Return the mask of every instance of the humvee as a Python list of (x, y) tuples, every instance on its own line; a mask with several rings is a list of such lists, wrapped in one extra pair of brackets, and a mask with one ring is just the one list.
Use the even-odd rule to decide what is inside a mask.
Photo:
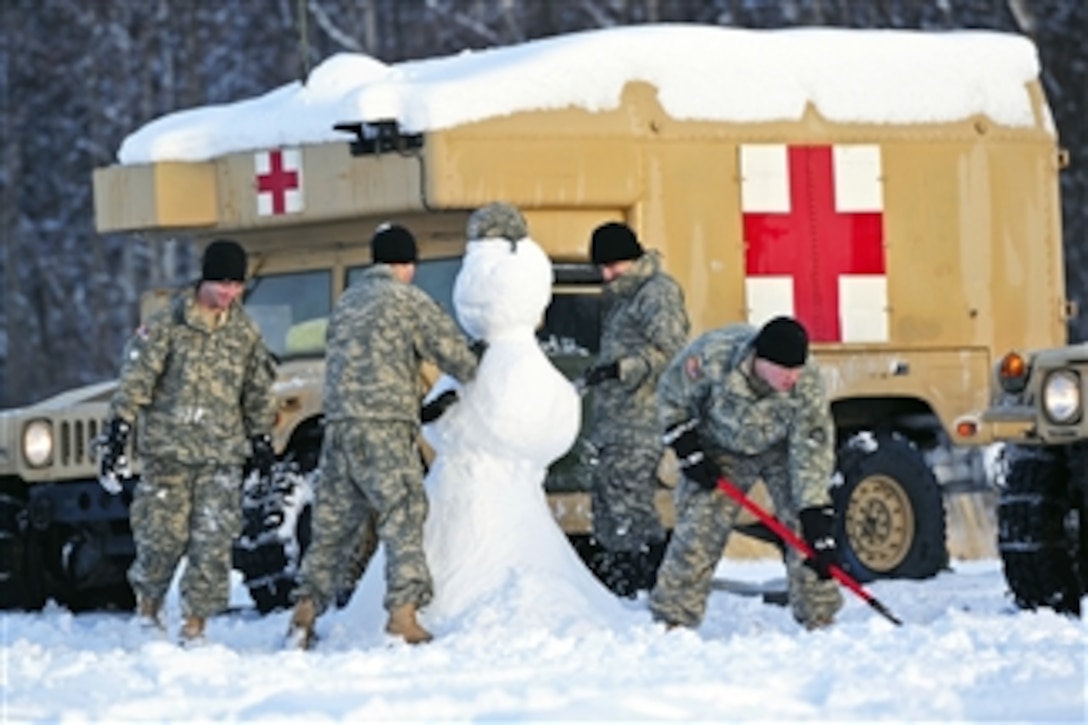
[[(947, 564), (950, 540), (945, 505), (985, 486), (981, 451), (994, 440), (994, 423), (980, 415), (988, 404), (995, 351), (1065, 344), (1058, 178), (1060, 156), (1033, 46), (1024, 38), (994, 34), (849, 31), (746, 31), (694, 26), (647, 26), (592, 32), (387, 67), (368, 57), (340, 55), (317, 67), (306, 82), (232, 107), (192, 111), (151, 122), (124, 141), (116, 164), (93, 173), (97, 230), (194, 239), (199, 245), (227, 235), (249, 249), (252, 280), (245, 302), (281, 361), (274, 442), (282, 463), (272, 484), (247, 488), (247, 525), (235, 556), (260, 609), (282, 604), (308, 525), (308, 481), (320, 443), (323, 324), (337, 296), (369, 262), (366, 242), (379, 222), (394, 221), (413, 229), (422, 251), (417, 282), (448, 308), (470, 211), (496, 199), (517, 204), (555, 265), (555, 295), (538, 336), (557, 366), (573, 377), (594, 358), (598, 331), (600, 278), (587, 259), (587, 240), (596, 225), (613, 220), (629, 223), (683, 286), (694, 335), (723, 324), (794, 313), (809, 327), (837, 427), (838, 471), (830, 485), (846, 568), (858, 578), (931, 576)], [(96, 596), (123, 588), (115, 576), (131, 555), (123, 497), (110, 499), (95, 485), (90, 443), (100, 426), (112, 386), (107, 383), (0, 416), (5, 452), (0, 458), (0, 533), (6, 553), (1, 595), (8, 605), (39, 605), (45, 590), (74, 606), (94, 606)], [(588, 481), (594, 453), (583, 437), (547, 477), (548, 500), (557, 521), (584, 552), (591, 532)], [(663, 460), (659, 506), (670, 521), (672, 468)], [(604, 84), (586, 89), (601, 53), (610, 58)], [(766, 82), (749, 82), (762, 66)]]
[(1012, 350), (995, 365), (995, 400), (984, 416), (993, 425), (996, 438), (1005, 442), (1004, 472), (999, 500), (997, 542), (1006, 578), (1017, 606), (1028, 609), (1042, 607), (1079, 617), (1082, 597), (1088, 592), (1088, 420), (1085, 415), (1085, 382), (1088, 378), (1088, 344), (1082, 344), (1030, 351)]

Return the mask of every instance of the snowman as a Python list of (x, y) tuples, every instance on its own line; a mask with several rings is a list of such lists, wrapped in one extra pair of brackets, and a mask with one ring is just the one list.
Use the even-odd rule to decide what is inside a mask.
[[(469, 220), (467, 250), (454, 287), (453, 300), (459, 323), (472, 338), (487, 342), (475, 379), (462, 387), (450, 378), (441, 378), (427, 398), (456, 388), (459, 400), (423, 433), (437, 454), (425, 481), (430, 507), (424, 530), (424, 547), (434, 586), (434, 599), (420, 612), (423, 625), (437, 635), (498, 625), (572, 632), (615, 624), (624, 606), (588, 571), (551, 515), (543, 487), (548, 466), (571, 448), (580, 427), (581, 403), (575, 387), (551, 364), (537, 342), (534, 332), (551, 300), (553, 273), (547, 254), (528, 236), (522, 214), (508, 204), (494, 203), (477, 210)], [(380, 619), (383, 563), (372, 561), (346, 614), (358, 624), (361, 616), (376, 624)]]

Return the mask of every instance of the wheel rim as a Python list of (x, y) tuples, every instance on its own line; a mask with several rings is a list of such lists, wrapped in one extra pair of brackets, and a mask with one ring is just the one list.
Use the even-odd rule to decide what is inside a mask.
[(873, 572), (887, 573), (902, 563), (907, 556), (913, 543), (915, 528), (913, 507), (905, 490), (895, 479), (882, 475), (873, 475), (862, 480), (852, 493), (845, 514), (845, 530), (851, 547), (862, 565)]

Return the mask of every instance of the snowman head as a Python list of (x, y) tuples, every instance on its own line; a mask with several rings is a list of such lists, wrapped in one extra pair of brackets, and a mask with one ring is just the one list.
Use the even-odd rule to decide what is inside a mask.
[(468, 242), (461, 268), (455, 282), (453, 300), (459, 322), (469, 335), (477, 339), (490, 340), (512, 333), (533, 333), (550, 301), (553, 273), (550, 261), (538, 244), (529, 238), (524, 218), (515, 207), (504, 203), (493, 203), (478, 210), (470, 217), (467, 227)]

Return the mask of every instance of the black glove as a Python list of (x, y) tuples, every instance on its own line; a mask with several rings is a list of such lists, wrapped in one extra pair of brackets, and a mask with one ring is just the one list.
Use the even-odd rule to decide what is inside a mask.
[(603, 363), (592, 367), (587, 370), (583, 377), (584, 382), (587, 387), (591, 387), (607, 380), (618, 379), (620, 375), (619, 368), (619, 363), (614, 361), (609, 363)]
[(684, 475), (696, 483), (702, 488), (709, 491), (715, 489), (722, 474), (721, 470), (715, 462), (705, 455), (700, 438), (695, 429), (697, 422), (695, 418), (675, 425), (667, 430), (663, 441), (674, 450)]
[(269, 434), (259, 434), (250, 437), (251, 451), (250, 465), (257, 470), (262, 478), (269, 478), (272, 473), (272, 468), (275, 461), (275, 454)]
[(436, 420), (440, 417), (455, 403), (459, 400), (457, 392), (451, 389), (443, 392), (434, 399), (427, 403), (421, 408), (420, 416), (422, 424), (427, 424)]
[(127, 466), (127, 458), (125, 454), (125, 449), (131, 428), (130, 424), (116, 416), (108, 421), (101, 437), (98, 442), (100, 454), (99, 461), (99, 481), (103, 488), (113, 495), (121, 492), (121, 485), (117, 479)]
[(820, 579), (826, 580), (831, 578), (830, 566), (840, 564), (837, 546), (833, 531), (834, 517), (834, 509), (829, 505), (818, 507), (812, 507), (801, 510), (799, 514), (802, 536), (814, 552), (814, 557), (805, 560), (805, 564), (818, 574)]

